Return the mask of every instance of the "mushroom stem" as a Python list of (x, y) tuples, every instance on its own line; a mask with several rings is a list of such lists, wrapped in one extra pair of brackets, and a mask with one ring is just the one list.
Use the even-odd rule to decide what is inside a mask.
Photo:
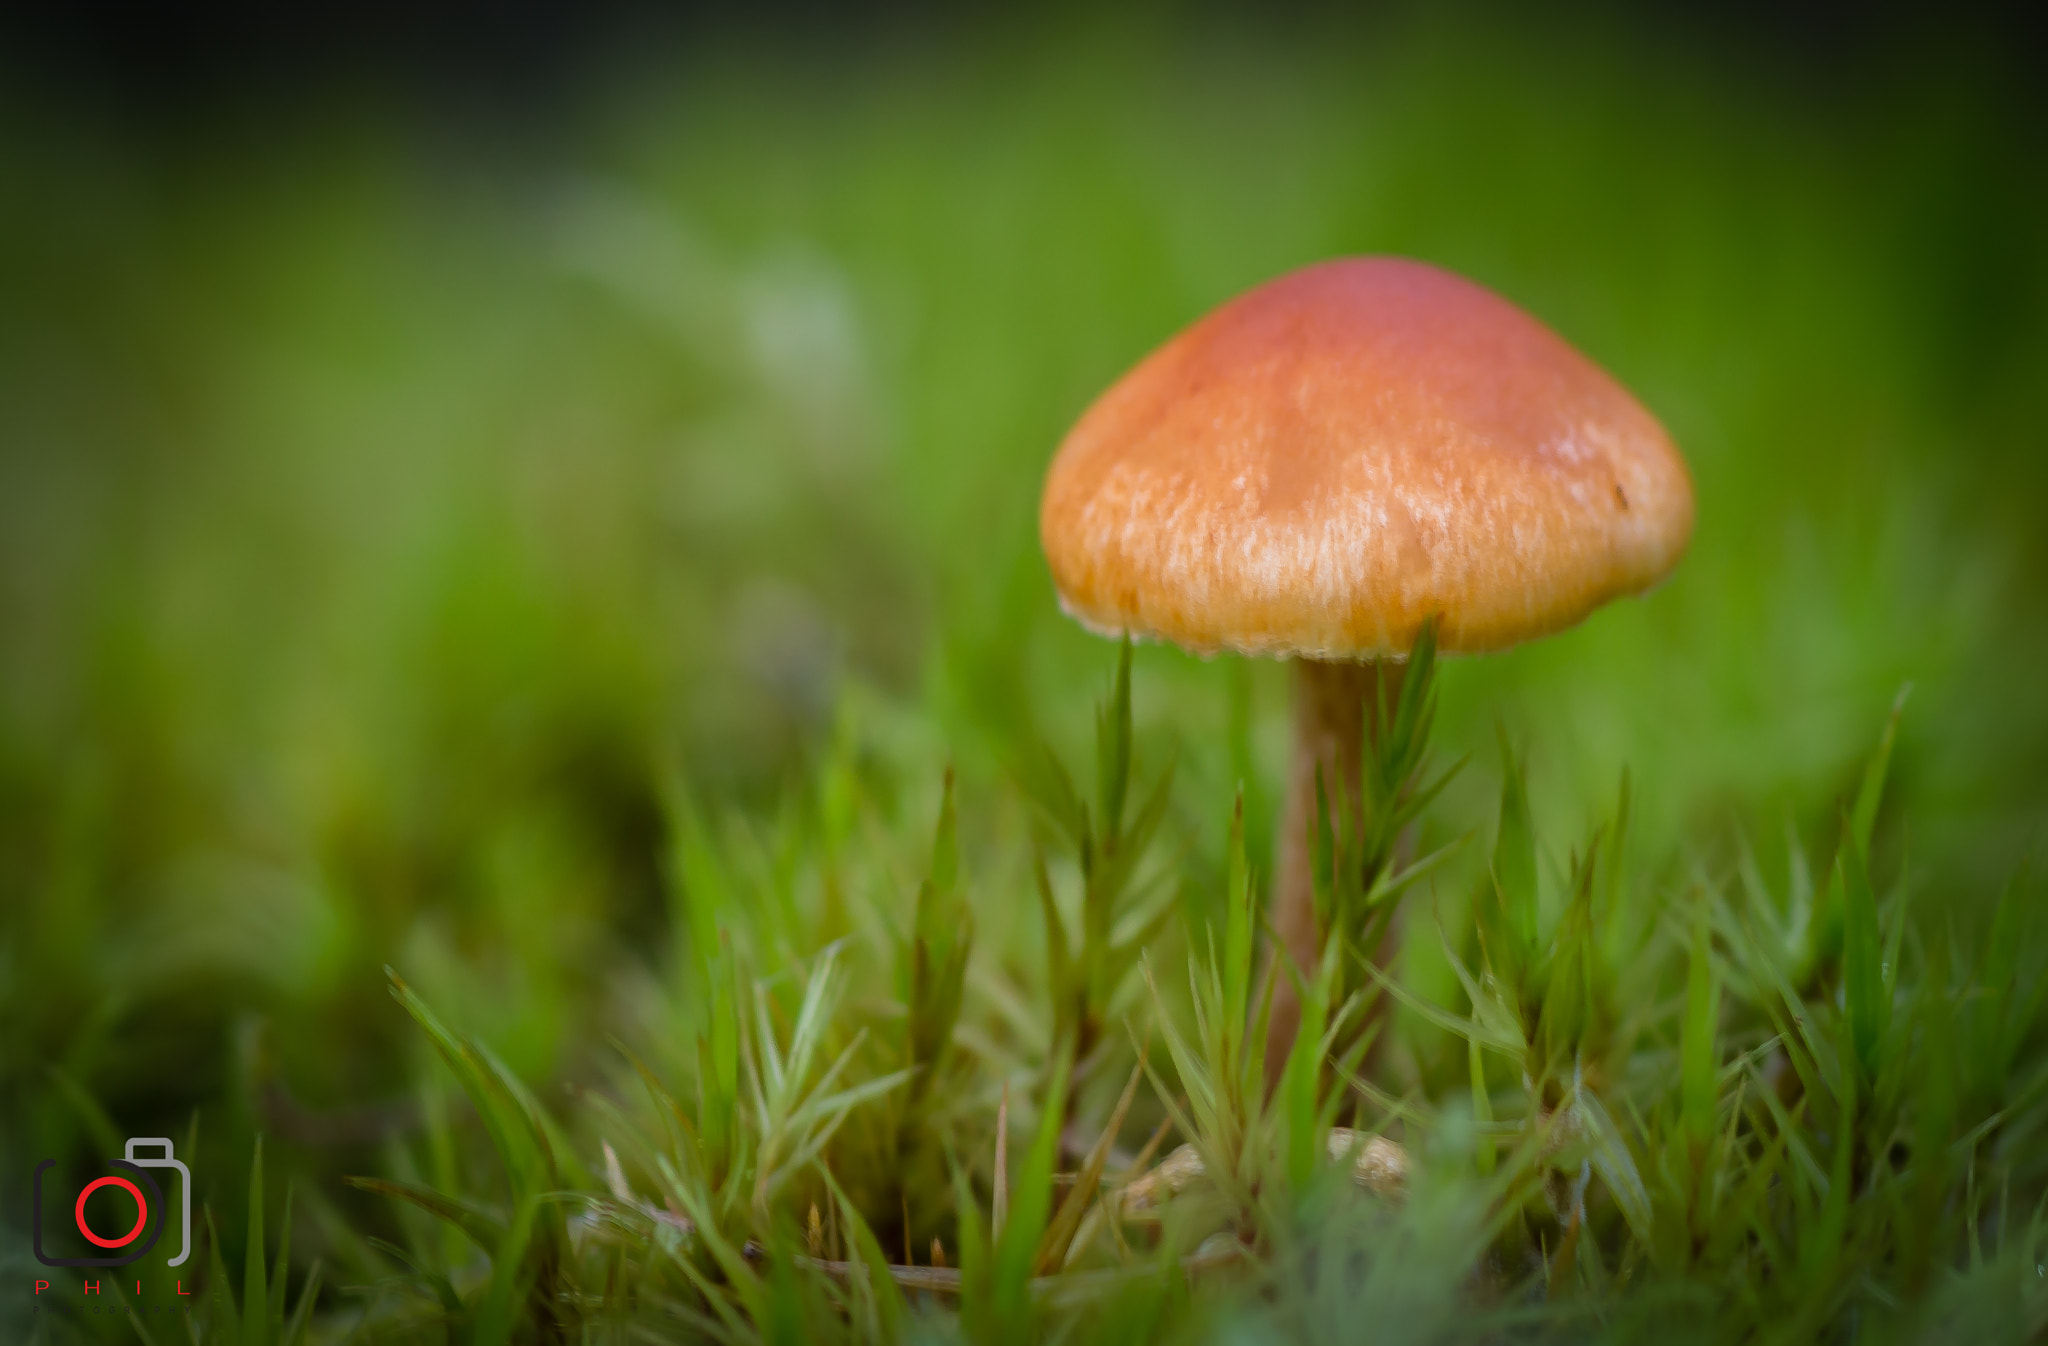
[[(1383, 698), (1390, 703), (1397, 696), (1405, 664), (1389, 661), (1355, 663), (1301, 658), (1294, 660), (1294, 744), (1277, 845), (1273, 924), (1286, 952), (1303, 974), (1311, 976), (1320, 959), (1322, 933), (1317, 927), (1309, 830), (1316, 811), (1316, 782), (1319, 768), (1331, 810), (1347, 809), (1355, 826), (1362, 817), (1362, 752), (1379, 740)], [(1268, 1083), (1278, 1080), (1296, 1033), (1301, 1011), (1293, 981), (1272, 961), (1268, 974), (1276, 977), (1266, 1051)]]

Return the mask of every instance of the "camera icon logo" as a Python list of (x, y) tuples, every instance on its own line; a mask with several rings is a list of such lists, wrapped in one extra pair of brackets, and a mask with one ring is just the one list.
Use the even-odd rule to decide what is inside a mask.
[[(42, 1203), (44, 1175), (57, 1161), (45, 1159), (36, 1166), (33, 1187), (33, 1248), (37, 1261), (48, 1266), (81, 1267), (108, 1267), (132, 1264), (152, 1250), (163, 1232), (165, 1204), (161, 1190), (149, 1169), (175, 1169), (179, 1176), (181, 1242), (178, 1254), (166, 1263), (173, 1268), (182, 1265), (190, 1255), (190, 1174), (185, 1164), (175, 1158), (172, 1140), (165, 1138), (128, 1138), (123, 1158), (110, 1160), (109, 1168), (129, 1171), (134, 1178), (112, 1174), (94, 1178), (79, 1191), (73, 1206), (74, 1223), (87, 1242), (102, 1249), (127, 1251), (112, 1256), (67, 1258), (46, 1256), (43, 1247)], [(95, 1230), (87, 1221), (86, 1204), (93, 1193), (104, 1187), (121, 1188), (133, 1199), (136, 1209), (134, 1225), (124, 1234), (111, 1238)], [(160, 1212), (159, 1219), (151, 1220), (152, 1208)]]

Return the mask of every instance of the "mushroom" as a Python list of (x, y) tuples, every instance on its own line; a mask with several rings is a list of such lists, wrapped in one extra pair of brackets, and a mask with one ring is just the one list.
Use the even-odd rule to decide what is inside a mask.
[[(1272, 925), (1298, 967), (1313, 968), (1319, 955), (1308, 839), (1318, 769), (1353, 809), (1361, 798), (1361, 750), (1378, 736), (1376, 687), (1393, 681), (1424, 624), (1435, 617), (1442, 654), (1493, 651), (1570, 627), (1612, 598), (1644, 591), (1670, 572), (1690, 540), (1694, 509), (1690, 475), (1665, 430), (1620, 384), (1531, 316), (1479, 285), (1420, 262), (1379, 257), (1331, 260), (1285, 275), (1225, 304), (1167, 342), (1100, 396), (1068, 434), (1048, 470), (1039, 517), (1042, 543), (1064, 611), (1099, 634), (1165, 640), (1205, 657), (1221, 651), (1293, 661), (1294, 746), (1278, 840)], [(1276, 989), (1268, 1062), (1283, 1058), (1299, 1014), (1290, 979), (1283, 977)]]

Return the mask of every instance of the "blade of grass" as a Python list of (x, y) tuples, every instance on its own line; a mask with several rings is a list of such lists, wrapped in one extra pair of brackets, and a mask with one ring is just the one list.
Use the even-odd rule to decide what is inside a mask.
[(501, 1217), (466, 1199), (445, 1194), (418, 1184), (371, 1177), (352, 1176), (343, 1180), (351, 1187), (413, 1204), (458, 1229), (488, 1255), (502, 1245), (508, 1226)]
[(1068, 1191), (1038, 1247), (1033, 1263), (1033, 1275), (1042, 1275), (1064, 1264), (1083, 1215), (1092, 1205), (1110, 1151), (1136, 1093), (1145, 1068), (1142, 1059), (1132, 1070), (1120, 1097), (1096, 1142), (1086, 1157), (1078, 1179)]
[(244, 1346), (274, 1346), (269, 1311), (270, 1296), (267, 1288), (263, 1190), (262, 1136), (258, 1135), (255, 1142), (248, 1191), (249, 1214), (247, 1223), (240, 1337)]

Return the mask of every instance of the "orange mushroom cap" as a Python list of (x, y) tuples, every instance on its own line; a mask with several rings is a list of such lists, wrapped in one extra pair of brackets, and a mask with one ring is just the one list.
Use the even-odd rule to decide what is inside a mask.
[(1194, 651), (1351, 660), (1403, 657), (1427, 618), (1440, 614), (1439, 647), (1448, 653), (1494, 650), (1569, 627), (1612, 598), (1648, 589), (1674, 567), (1691, 537), (1694, 508), (1689, 472), (1666, 432), (1620, 385), (1541, 323), (1483, 287), (1425, 264), (1389, 257), (1318, 263), (1234, 299), (1167, 342), (1102, 395), (1067, 436), (1049, 470), (1041, 507), (1041, 538), (1064, 609), (1092, 629), (1167, 640)]

